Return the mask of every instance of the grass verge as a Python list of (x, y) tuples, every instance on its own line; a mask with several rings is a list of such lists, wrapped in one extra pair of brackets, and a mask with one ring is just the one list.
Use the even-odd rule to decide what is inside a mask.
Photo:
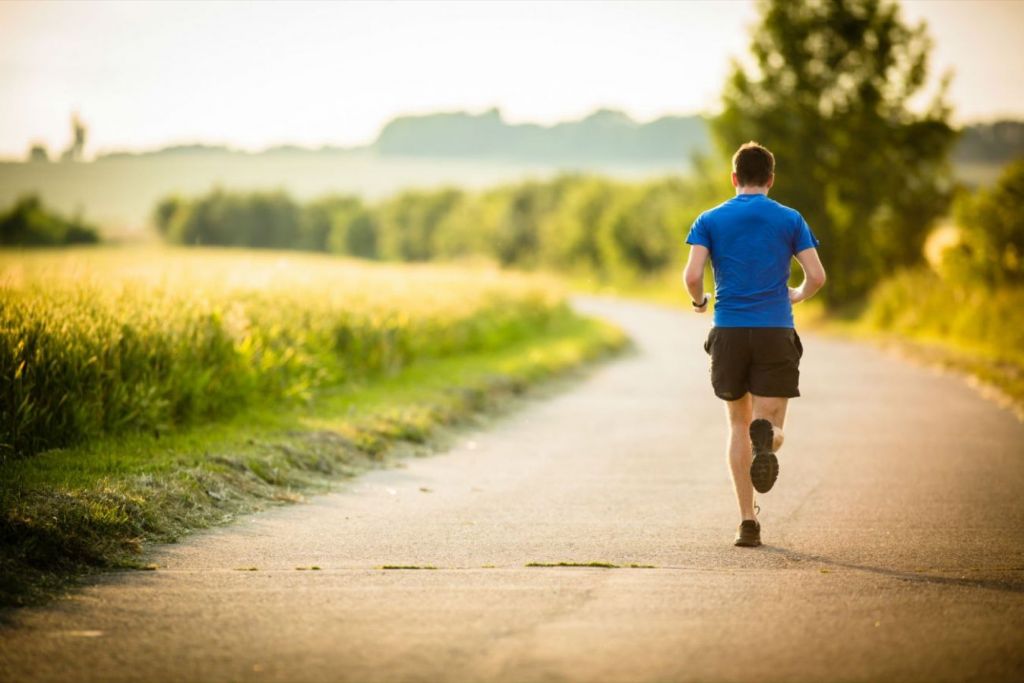
[(1024, 419), (1024, 289), (1010, 286), (994, 287), (948, 280), (927, 269), (898, 272), (879, 284), (867, 299), (858, 305), (826, 314), (823, 309), (807, 308), (798, 323), (824, 332), (874, 344), (914, 361), (963, 375), (986, 397), (1014, 411), (1020, 419)]
[(0, 604), (11, 606), (41, 602), (71, 584), (77, 576), (109, 568), (147, 568), (139, 559), (145, 543), (173, 542), (195, 530), (230, 521), (236, 516), (274, 504), (301, 501), (304, 494), (325, 492), (337, 480), (389, 464), (407, 453), (424, 453), (443, 442), (443, 428), (500, 408), (536, 382), (560, 375), (627, 345), (621, 332), (603, 323), (568, 315), (539, 334), (502, 349), (418, 362), (393, 375), (349, 383), (319, 392), (310, 406), (276, 409), (269, 407), (245, 411), (226, 421), (171, 434), (140, 434), (97, 440), (75, 448), (51, 450), (34, 457), (6, 462), (0, 471)]

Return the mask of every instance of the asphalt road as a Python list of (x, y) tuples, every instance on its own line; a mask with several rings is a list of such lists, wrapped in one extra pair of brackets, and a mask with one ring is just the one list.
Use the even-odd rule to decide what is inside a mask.
[[(1024, 674), (1024, 427), (1012, 414), (983, 400), (960, 379), (910, 365), (863, 346), (806, 335), (801, 399), (792, 402), (779, 483), (760, 499), (765, 547), (741, 550), (730, 545), (738, 520), (724, 456), (724, 411), (709, 389), (702, 341), (710, 320), (687, 313), (626, 303), (588, 300), (579, 306), (623, 325), (637, 342), (637, 352), (605, 365), (550, 399), (531, 403), (479, 433), (465, 434), (450, 452), (408, 462), (405, 468), (371, 473), (307, 504), (276, 509), (157, 551), (158, 571), (109, 574), (70, 598), (18, 614), (16, 627), (0, 630), (1, 681), (427, 681), (652, 681), (1021, 681)], [(654, 568), (531, 567), (527, 563), (594, 562)], [(382, 565), (436, 566), (434, 570), (383, 570)]]

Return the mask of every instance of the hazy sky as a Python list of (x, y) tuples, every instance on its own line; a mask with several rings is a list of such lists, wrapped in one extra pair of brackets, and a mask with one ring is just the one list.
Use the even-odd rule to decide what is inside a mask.
[[(89, 127), (90, 151), (201, 141), (256, 149), (279, 143), (351, 145), (371, 142), (386, 121), (397, 114), (499, 107), (510, 121), (552, 122), (579, 117), (600, 106), (621, 109), (643, 121), (664, 114), (714, 110), (730, 57), (744, 55), (757, 14), (752, 2), (626, 3), (384, 3), (360, 4), (0, 2), (0, 156), (22, 156), (31, 140), (43, 141), (55, 150), (67, 145), (69, 112), (78, 110)], [(918, 1), (903, 2), (909, 20), (927, 19), (935, 40), (934, 75), (952, 66), (957, 73), (951, 92), (959, 120), (989, 119), (1001, 115), (1024, 116), (1024, 1)]]

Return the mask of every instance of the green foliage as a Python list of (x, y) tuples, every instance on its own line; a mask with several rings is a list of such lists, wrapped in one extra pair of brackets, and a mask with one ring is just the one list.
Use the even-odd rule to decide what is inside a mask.
[(994, 287), (974, 280), (942, 277), (932, 271), (919, 268), (899, 273), (880, 284), (872, 293), (862, 321), (871, 328), (898, 335), (902, 347), (928, 362), (966, 373), (997, 389), (1017, 407), (1019, 416), (1024, 413), (1024, 370), (1024, 287), (1020, 284)]
[(958, 276), (996, 286), (1007, 284), (1024, 285), (1024, 160), (1018, 160), (1006, 168), (993, 188), (962, 196), (957, 201), (956, 212), (960, 233), (960, 244), (946, 253), (944, 263)]
[(36, 254), (20, 255), (16, 262), (2, 261), (9, 283), (0, 293), (0, 435), (0, 461), (102, 435), (142, 430), (163, 432), (183, 424), (220, 418), (258, 401), (308, 401), (314, 389), (379, 372), (393, 372), (419, 359), (500, 348), (539, 330), (563, 310), (549, 281), (496, 276), (490, 271), (455, 271), (361, 265), (308, 256), (285, 259), (278, 255), (183, 253), (155, 255), (121, 251), (58, 259)]
[(964, 345), (995, 355), (1015, 355), (1018, 362), (1024, 362), (1024, 287), (1004, 287), (994, 289), (944, 278), (929, 270), (921, 268), (901, 272), (885, 281), (874, 290), (869, 298), (863, 320), (874, 327), (907, 336)]
[(698, 196), (685, 201), (692, 194), (682, 181), (668, 179), (622, 190), (614, 194), (614, 200), (597, 223), (597, 236), (601, 267), (615, 279), (621, 279), (635, 273), (655, 273), (663, 271), (677, 258), (676, 254), (682, 250), (681, 237), (694, 218), (693, 209), (699, 202)]
[[(565, 175), (546, 181), (530, 181), (472, 194), (456, 190), (408, 191), (370, 206), (355, 197), (330, 196), (299, 206), (283, 195), (231, 194), (218, 190), (190, 201), (172, 196), (160, 202), (152, 213), (159, 232), (170, 241), (182, 244), (210, 244), (284, 247), (398, 261), (424, 261), (481, 255), (502, 265), (523, 268), (543, 267), (610, 278), (644, 276), (658, 273), (675, 263), (683, 253), (682, 238), (696, 214), (720, 198), (721, 187), (702, 179), (667, 178), (632, 184), (596, 177)], [(280, 240), (256, 239), (267, 234), (280, 235)]]
[(0, 215), (0, 245), (9, 246), (51, 246), (99, 243), (99, 236), (97, 230), (77, 219), (67, 219), (45, 208), (38, 197), (33, 194), (19, 198), (10, 209)]
[(192, 245), (241, 246), (263, 248), (298, 248), (303, 242), (300, 208), (283, 192), (256, 192), (244, 194), (229, 193), (217, 188), (207, 195), (190, 201), (174, 198), (162, 200), (155, 209), (154, 218), (158, 231), (173, 243)]
[(178, 196), (169, 196), (158, 201), (152, 212), (152, 220), (159, 234), (163, 237), (169, 239), (170, 237), (170, 226), (176, 215), (179, 211), (183, 212), (189, 210), (186, 206), (186, 200)]
[(30, 147), (27, 157), (27, 161), (31, 163), (46, 163), (50, 161), (50, 156), (47, 147), (40, 143), (33, 143)]
[(772, 197), (801, 211), (822, 241), (820, 251), (832, 278), (822, 293), (831, 304), (850, 301), (866, 293), (882, 274), (893, 267), (920, 262), (922, 244), (933, 220), (946, 210), (950, 185), (946, 158), (956, 136), (948, 123), (948, 110), (939, 96), (925, 114), (912, 114), (907, 102), (924, 86), (930, 42), (923, 25), (911, 28), (901, 20), (898, 4), (885, 0), (839, 0), (817, 3), (771, 0), (762, 3), (762, 19), (753, 36), (752, 51), (757, 68), (751, 73), (737, 63), (725, 89), (723, 112), (712, 124), (721, 151), (731, 154), (739, 144), (752, 139), (767, 145), (776, 155), (779, 169)]
[(496, 191), (489, 199), (500, 206), (495, 223), (491, 229), (493, 254), (502, 266), (514, 265), (532, 267), (538, 264), (541, 249), (539, 226), (543, 219), (556, 211), (567, 184), (565, 178), (550, 183), (528, 182)]
[[(600, 274), (604, 271), (603, 255), (598, 243), (598, 227), (611, 208), (620, 189), (612, 180), (596, 177), (581, 177), (568, 180), (557, 211), (549, 213), (539, 225), (540, 257), (543, 264), (572, 271)], [(681, 231), (685, 226), (677, 226)]]
[(322, 245), (315, 239), (308, 240), (308, 248), (315, 250), (324, 250), (335, 253), (346, 254), (362, 258), (375, 258), (378, 254), (377, 236), (379, 231), (376, 218), (368, 207), (357, 196), (335, 196), (321, 199), (308, 205), (304, 211), (304, 220), (307, 224), (323, 220), (324, 228), (317, 229), (317, 233), (326, 228), (326, 239)]
[(457, 190), (442, 190), (435, 192), (407, 191), (385, 202), (377, 208), (378, 224), (378, 235), (377, 240), (379, 255), (385, 259), (405, 261), (428, 261), (435, 255), (435, 242), (437, 230), (444, 219), (462, 200), (463, 194)]
[(321, 198), (304, 206), (302, 212), (298, 248), (313, 251), (326, 251), (348, 254), (365, 258), (372, 258), (377, 256), (377, 229), (372, 216), (360, 198), (353, 196), (336, 195)]

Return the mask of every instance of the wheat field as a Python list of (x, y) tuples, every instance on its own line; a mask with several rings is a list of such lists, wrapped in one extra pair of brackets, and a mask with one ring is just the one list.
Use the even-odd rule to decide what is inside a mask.
[(228, 415), (254, 403), (315, 401), (317, 389), (380, 373), (392, 373), (420, 359), (497, 349), (542, 331), (558, 317), (570, 315), (555, 281), (540, 277), (511, 274), (484, 267), (382, 265), (315, 255), (234, 250), (109, 247), (60, 251), (16, 251), (0, 253), (0, 439), (0, 461), (77, 443), (89, 438), (135, 430), (159, 432)]

